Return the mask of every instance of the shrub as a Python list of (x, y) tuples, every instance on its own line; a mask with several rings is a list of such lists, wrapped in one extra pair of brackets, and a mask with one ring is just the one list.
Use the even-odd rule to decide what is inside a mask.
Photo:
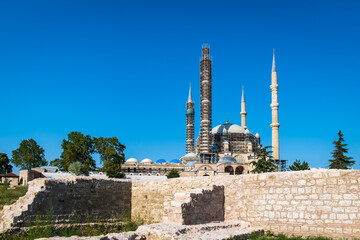
[(84, 165), (80, 162), (73, 162), (75, 163), (71, 163), (68, 170), (70, 171), (68, 172), (75, 174), (76, 176), (83, 175), (88, 176), (89, 174), (88, 170), (85, 169)]
[(180, 177), (179, 173), (176, 169), (172, 169), (167, 175), (167, 178), (176, 178)]
[(125, 177), (125, 173), (118, 171), (107, 171), (107, 176), (110, 178), (123, 178)]

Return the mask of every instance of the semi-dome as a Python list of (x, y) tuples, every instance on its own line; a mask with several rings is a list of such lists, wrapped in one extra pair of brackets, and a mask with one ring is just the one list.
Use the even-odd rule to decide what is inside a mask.
[(225, 123), (217, 126), (212, 129), (212, 134), (218, 134), (235, 133), (245, 133), (245, 129), (242, 127), (238, 125), (229, 123)]
[(147, 159), (143, 159), (141, 162), (141, 163), (146, 164), (151, 164), (154, 162), (150, 159), (146, 158)]
[(180, 158), (181, 162), (183, 160), (191, 161), (194, 161), (198, 160), (198, 155), (195, 153), (192, 152), (188, 153)]
[(155, 162), (156, 163), (161, 163), (159, 164), (164, 163), (167, 161), (164, 159), (160, 159)]
[(219, 161), (219, 163), (236, 163), (236, 159), (233, 157), (229, 155), (226, 155), (222, 157)]
[(195, 162), (193, 161), (188, 162), (185, 166), (186, 167), (195, 167)]
[(183, 163), (178, 159), (174, 159), (169, 162), (171, 163)]
[(136, 159), (134, 158), (129, 158), (128, 161), (127, 159), (125, 163), (130, 164), (135, 164), (140, 162)]
[(250, 131), (247, 129), (246, 128), (244, 133), (246, 134), (250, 134)]

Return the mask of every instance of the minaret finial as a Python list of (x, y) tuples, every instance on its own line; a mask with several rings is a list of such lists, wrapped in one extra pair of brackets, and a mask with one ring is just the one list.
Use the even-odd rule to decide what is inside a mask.
[(192, 97), (191, 86), (191, 82), (190, 84), (189, 91), (188, 102), (193, 102)]
[(273, 49), (273, 57), (272, 68), (272, 72), (276, 72), (278, 70), (276, 70), (275, 55), (275, 49)]
[(245, 102), (245, 97), (244, 90), (244, 86), (242, 86), (242, 100), (240, 101)]
[(227, 119), (226, 124), (229, 124), (229, 119), (227, 114)]

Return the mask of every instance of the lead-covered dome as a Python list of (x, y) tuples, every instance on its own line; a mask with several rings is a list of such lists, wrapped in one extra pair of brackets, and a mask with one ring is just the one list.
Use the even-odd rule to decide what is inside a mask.
[(140, 162), (136, 159), (134, 158), (129, 158), (128, 161), (127, 159), (125, 163), (130, 164), (136, 164)]
[(233, 157), (229, 155), (226, 155), (222, 157), (219, 161), (219, 163), (236, 163), (236, 159)]
[(229, 123), (225, 123), (217, 126), (212, 129), (212, 134), (218, 134), (235, 133), (245, 133), (245, 129), (242, 127), (238, 125)]
[(153, 164), (153, 161), (151, 159), (145, 158), (147, 159), (144, 159), (140, 162), (143, 164)]

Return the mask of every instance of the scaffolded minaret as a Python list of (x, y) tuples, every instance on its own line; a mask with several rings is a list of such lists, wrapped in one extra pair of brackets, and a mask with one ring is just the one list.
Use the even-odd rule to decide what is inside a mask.
[(242, 87), (242, 91), (241, 108), (241, 113), (240, 111), (241, 119), (241, 126), (245, 129), (247, 129), (246, 122), (246, 114), (247, 116), (246, 107), (245, 96), (244, 91), (244, 87)]
[(210, 153), (211, 145), (211, 138), (212, 116), (212, 62), (210, 58), (209, 47), (206, 43), (202, 48), (202, 58), (200, 62), (200, 112), (201, 110), (200, 117), (200, 136), (199, 153)]
[(194, 152), (194, 114), (195, 116), (194, 104), (192, 98), (191, 88), (191, 84), (190, 84), (188, 100), (186, 106), (186, 153)]
[(272, 66), (271, 83), (270, 87), (272, 94), (272, 101), (270, 107), (271, 105), (272, 113), (272, 121), (271, 125), (272, 131), (272, 155), (274, 160), (280, 160), (279, 149), (279, 129), (280, 125), (278, 119), (278, 110), (279, 106), (278, 99), (278, 90), (277, 90), (279, 86), (277, 83), (277, 73), (275, 61), (275, 52), (273, 49), (273, 61)]

